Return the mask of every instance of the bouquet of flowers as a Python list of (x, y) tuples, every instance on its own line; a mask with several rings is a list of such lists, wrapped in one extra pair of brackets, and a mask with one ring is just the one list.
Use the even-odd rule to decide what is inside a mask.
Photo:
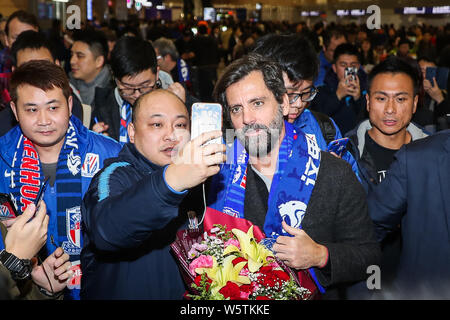
[(183, 277), (190, 288), (187, 298), (198, 300), (286, 300), (311, 299), (315, 297), (316, 291), (310, 280), (308, 288), (302, 286), (295, 272), (278, 259), (274, 255), (262, 242), (254, 238), (252, 226), (245, 232), (237, 228), (227, 229), (226, 225), (214, 224), (210, 231), (194, 235), (186, 230), (180, 231), (177, 236), (177, 240), (170, 246), (178, 258)]

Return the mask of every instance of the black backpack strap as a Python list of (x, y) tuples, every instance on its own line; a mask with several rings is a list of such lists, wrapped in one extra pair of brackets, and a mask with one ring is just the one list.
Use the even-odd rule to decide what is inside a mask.
[(320, 127), (323, 136), (327, 144), (328, 145), (331, 141), (335, 140), (336, 132), (335, 125), (334, 127), (333, 123), (330, 118), (326, 115), (322, 113), (316, 111), (310, 110), (310, 111), (313, 115), (317, 121)]

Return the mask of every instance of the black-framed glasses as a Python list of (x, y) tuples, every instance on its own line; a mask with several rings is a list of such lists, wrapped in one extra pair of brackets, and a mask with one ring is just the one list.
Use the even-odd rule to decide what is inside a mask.
[(119, 91), (122, 96), (130, 96), (134, 95), (134, 94), (137, 90), (141, 96), (142, 95), (151, 92), (152, 90), (161, 88), (162, 84), (159, 78), (152, 86), (145, 86), (137, 88), (121, 87), (117, 84), (122, 82), (118, 81), (120, 80), (116, 80), (116, 83)]
[(294, 103), (300, 98), (302, 102), (308, 102), (312, 101), (317, 94), (318, 90), (315, 86), (311, 87), (309, 91), (304, 92), (300, 93), (288, 93), (289, 101), (290, 105)]

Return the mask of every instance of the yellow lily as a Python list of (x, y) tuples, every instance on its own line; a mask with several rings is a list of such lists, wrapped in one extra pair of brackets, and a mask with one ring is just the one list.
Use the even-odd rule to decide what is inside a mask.
[(247, 262), (243, 261), (239, 263), (234, 266), (232, 262), (236, 257), (232, 255), (225, 258), (221, 267), (213, 256), (213, 268), (196, 268), (195, 271), (200, 274), (206, 272), (207, 276), (213, 281), (211, 285), (211, 292), (213, 295), (215, 294), (230, 281), (234, 282), (239, 285), (240, 284), (251, 284), (250, 279), (246, 276), (240, 276), (239, 274), (241, 270)]
[(252, 225), (246, 233), (238, 229), (232, 229), (232, 231), (238, 239), (240, 244), (242, 254), (244, 258), (248, 260), (248, 267), (250, 272), (256, 272), (262, 266), (267, 263), (267, 257), (273, 257), (272, 252), (262, 245), (258, 244), (254, 238), (253, 233), (253, 227)]

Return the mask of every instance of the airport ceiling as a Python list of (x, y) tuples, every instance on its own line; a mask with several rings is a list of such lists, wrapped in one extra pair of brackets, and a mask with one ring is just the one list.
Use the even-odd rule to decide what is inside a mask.
[(348, 9), (367, 6), (375, 4), (382, 8), (390, 8), (414, 6), (418, 7), (423, 6), (449, 6), (449, 0), (375, 0), (211, 0), (213, 5), (223, 5), (230, 4), (237, 5), (245, 3), (261, 3), (262, 5), (279, 6), (292, 6), (310, 8), (337, 8)]

